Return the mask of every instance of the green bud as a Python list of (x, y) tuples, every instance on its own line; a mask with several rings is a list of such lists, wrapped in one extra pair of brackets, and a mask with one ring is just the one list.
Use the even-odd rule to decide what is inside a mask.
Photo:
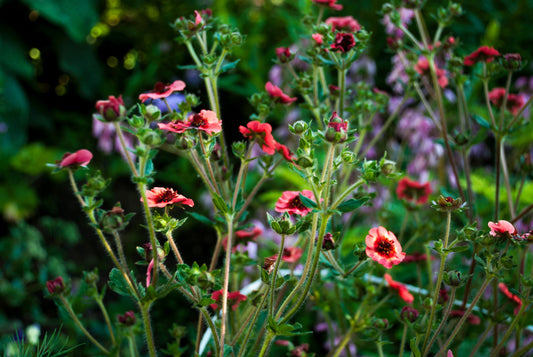
[(231, 41), (232, 45), (236, 46), (240, 46), (242, 44), (243, 40), (243, 39), (242, 35), (238, 32), (233, 32), (231, 35)]
[(239, 158), (244, 158), (246, 150), (246, 143), (242, 141), (237, 141), (232, 143), (232, 150), (234, 155)]
[(199, 100), (198, 96), (197, 96), (193, 94), (187, 94), (185, 98), (185, 102), (191, 107), (194, 107), (198, 105), (200, 100)]
[(396, 164), (394, 161), (388, 160), (384, 160), (384, 161), (381, 165), (381, 173), (385, 175), (389, 175), (394, 173), (396, 168)]
[(389, 14), (395, 10), (391, 3), (386, 3), (382, 6), (381, 10), (383, 14)]
[(97, 283), (99, 279), (98, 273), (98, 269), (96, 267), (93, 271), (89, 272), (84, 272), (84, 279), (85, 281), (88, 285), (92, 285)]
[(301, 156), (296, 159), (296, 165), (297, 165), (303, 168), (307, 168), (312, 167), (314, 163), (312, 159), (310, 157), (306, 156)]
[(357, 157), (355, 153), (347, 149), (344, 149), (341, 154), (341, 157), (344, 163), (354, 163)]
[(460, 4), (450, 2), (448, 8), (449, 12), (451, 16), (458, 16), (462, 15), (463, 11), (463, 10)]
[(447, 272), (445, 270), (443, 277), (445, 283), (450, 286), (455, 287), (459, 287), (463, 285), (466, 279), (467, 278), (458, 271), (454, 270)]
[(145, 123), (145, 120), (143, 116), (138, 115), (134, 115), (128, 118), (128, 122), (133, 128), (137, 128), (138, 129), (143, 127)]
[(183, 135), (178, 137), (175, 143), (176, 148), (180, 149), (181, 150), (187, 150), (193, 148), (196, 144), (195, 140), (189, 136), (187, 135)]
[(290, 132), (296, 135), (302, 134), (304, 132), (308, 130), (309, 126), (305, 121), (301, 120), (300, 120), (288, 126), (290, 127), (289, 128)]
[(159, 108), (156, 106), (151, 104), (147, 106), (146, 107), (146, 115), (145, 113), (146, 119), (150, 122), (151, 122), (159, 120), (161, 116), (161, 112)]
[(290, 235), (296, 232), (296, 227), (291, 221), (288, 214), (284, 213), (283, 215), (277, 218), (273, 218), (269, 213), (267, 216), (268, 220), (273, 230), (277, 233), (281, 235)]
[(155, 147), (159, 146), (161, 144), (162, 140), (161, 135), (152, 130), (148, 130), (150, 131), (145, 132), (140, 139), (141, 142), (148, 146)]
[(217, 60), (216, 56), (210, 55), (206, 55), (201, 59), (203, 59), (203, 63), (208, 66), (215, 64)]

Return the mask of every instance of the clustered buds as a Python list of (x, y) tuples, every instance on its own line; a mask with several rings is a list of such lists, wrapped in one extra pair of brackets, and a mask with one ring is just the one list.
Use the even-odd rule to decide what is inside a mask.
[(324, 136), (327, 141), (333, 143), (340, 143), (346, 141), (348, 137), (348, 121), (343, 119), (337, 115), (337, 112), (333, 112), (332, 116), (328, 121)]

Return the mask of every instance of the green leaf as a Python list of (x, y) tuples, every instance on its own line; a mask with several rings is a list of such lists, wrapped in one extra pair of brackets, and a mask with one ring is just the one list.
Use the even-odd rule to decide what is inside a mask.
[(213, 198), (212, 196), (213, 203), (218, 210), (219, 210), (221, 214), (225, 214), (229, 212), (229, 207), (221, 196), (215, 193), (213, 193)]
[(345, 201), (338, 205), (337, 210), (338, 210), (344, 213), (353, 211), (354, 210), (360, 207), (366, 203), (369, 199), (370, 197), (366, 196), (359, 199), (350, 199)]
[(201, 307), (205, 307), (217, 302), (213, 299), (208, 297), (203, 297), (198, 303), (199, 306)]
[(479, 115), (475, 114), (472, 115), (472, 116), (475, 121), (480, 125), (485, 128), (490, 129), (491, 127), (490, 123), (485, 119)]
[(214, 226), (215, 224), (215, 222), (203, 215), (193, 212), (186, 212), (195, 219), (202, 223), (210, 226)]
[(412, 352), (414, 356), (415, 357), (420, 357), (421, 355), (421, 353), (418, 347), (416, 342), (416, 338), (412, 338), (410, 341), (410, 347)]
[(240, 59), (237, 59), (237, 60), (230, 62), (227, 63), (222, 66), (218, 74), (223, 73), (232, 69), (235, 68), (238, 63), (239, 63)]
[(318, 207), (316, 203), (316, 202), (300, 193), (299, 196), (302, 203), (305, 207), (310, 208), (316, 208)]
[(108, 284), (111, 289), (115, 292), (121, 295), (126, 296), (132, 296), (131, 292), (130, 291), (129, 285), (118, 268), (114, 268), (110, 271)]

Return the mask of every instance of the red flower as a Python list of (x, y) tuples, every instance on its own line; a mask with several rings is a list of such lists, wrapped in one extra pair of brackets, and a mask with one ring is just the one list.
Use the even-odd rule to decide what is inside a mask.
[(495, 57), (500, 56), (500, 53), (492, 47), (482, 46), (464, 58), (464, 65), (468, 66), (472, 66), (478, 62), (482, 62), (489, 63), (493, 61)]
[(182, 133), (187, 130), (191, 129), (195, 129), (204, 131), (209, 135), (220, 132), (222, 129), (221, 125), (222, 121), (218, 119), (215, 112), (208, 110), (201, 110), (200, 113), (192, 114), (188, 117), (187, 121), (177, 121), (171, 122), (167, 124), (163, 123), (159, 123), (158, 127), (163, 130), (166, 130), (178, 133)]
[(304, 190), (302, 191), (285, 191), (282, 195), (278, 200), (275, 206), (275, 210), (278, 212), (288, 212), (290, 215), (295, 214), (305, 216), (313, 210), (305, 206), (302, 202), (300, 198), (300, 193), (304, 196), (309, 198), (315, 200), (314, 196), (312, 191), (308, 190)]
[(255, 120), (247, 123), (247, 127), (241, 126), (240, 125), (239, 130), (243, 135), (244, 137), (255, 140), (261, 147), (264, 152), (270, 155), (274, 154), (276, 150), (276, 142), (273, 137), (271, 133), (272, 129), (271, 125), (267, 123), (261, 123)]
[(322, 45), (323, 43), (323, 37), (322, 35), (318, 33), (314, 33), (313, 35), (312, 33), (312, 37), (314, 41), (315, 41), (317, 45)]
[(63, 278), (60, 276), (52, 280), (46, 282), (46, 285), (48, 290), (50, 294), (60, 294), (64, 292), (66, 288)]
[(507, 286), (502, 282), (501, 281), (498, 285), (499, 290), (509, 299), (512, 301), (514, 301), (517, 305), (514, 310), (514, 315), (518, 314), (519, 311), (523, 304), (521, 299), (516, 295), (510, 292)]
[[(507, 97), (506, 107), (513, 115), (517, 113), (525, 104), (525, 100), (523, 96), (518, 94), (508, 94)], [(505, 96), (505, 88), (497, 87), (489, 92), (488, 96), (493, 105), (499, 108), (503, 105), (503, 100)]]
[(97, 101), (95, 106), (97, 110), (101, 117), (104, 121), (111, 122), (119, 120), (123, 118), (125, 114), (125, 110), (124, 103), (121, 95), (117, 98), (113, 96), (109, 96), (107, 100), (101, 100)]
[(505, 220), (499, 220), (497, 223), (491, 222), (488, 223), (488, 226), (491, 230), (489, 234), (496, 237), (497, 236), (512, 235), (516, 235), (517, 231), (515, 227), (509, 222)]
[(427, 202), (430, 194), (431, 190), (429, 182), (423, 184), (412, 180), (406, 177), (399, 180), (396, 190), (397, 198), (403, 199), (410, 202), (415, 202), (418, 204), (423, 204)]
[[(479, 317), (475, 315), (471, 314), (468, 316), (466, 321), (472, 325), (479, 325), (480, 323), (481, 322)], [(463, 310), (451, 310), (449, 314), (450, 317), (461, 317), (464, 315), (465, 311)]]
[(167, 97), (174, 92), (178, 91), (182, 91), (186, 86), (184, 82), (180, 80), (177, 80), (172, 83), (166, 85), (161, 82), (157, 82), (154, 87), (153, 91), (148, 93), (143, 93), (139, 95), (139, 99), (143, 102), (149, 99), (159, 99)]
[[(228, 304), (232, 306), (232, 310), (236, 310), (241, 301), (247, 300), (246, 296), (241, 294), (238, 290), (234, 292), (228, 292), (227, 296)], [(212, 292), (211, 298), (217, 302), (210, 305), (211, 309), (217, 310), (221, 308), (222, 301), (223, 297), (223, 289)]]
[(85, 166), (89, 164), (93, 156), (91, 152), (85, 149), (81, 149), (73, 153), (65, 153), (59, 163), (59, 168), (70, 167)]
[(393, 232), (387, 231), (384, 227), (380, 226), (379, 227), (370, 229), (368, 234), (365, 239), (367, 256), (385, 267), (389, 269), (398, 264), (405, 258), (405, 253), (402, 252), (402, 248)]
[(361, 30), (361, 25), (351, 16), (347, 16), (343, 17), (330, 17), (326, 19), (325, 23), (331, 26), (333, 32), (337, 30), (344, 32), (355, 32)]
[(334, 10), (335, 10), (339, 11), (343, 9), (343, 6), (340, 4), (336, 4), (337, 0), (312, 0), (312, 2), (322, 5), (326, 6)]
[(352, 33), (338, 32), (336, 34), (335, 40), (333, 44), (331, 44), (331, 49), (335, 51), (340, 51), (344, 53), (347, 52), (354, 47), (355, 47), (355, 38), (353, 34)]
[[(193, 199), (189, 199), (184, 196), (179, 194), (171, 188), (155, 187), (150, 190), (145, 191), (148, 204), (149, 207), (158, 207), (162, 208), (168, 205), (179, 204), (187, 205), (193, 208), (194, 204)], [(141, 202), (143, 201), (141, 197)]]
[(391, 276), (387, 273), (386, 274), (385, 272), (384, 277), (390, 287), (397, 290), (400, 296), (406, 303), (411, 304), (414, 300), (414, 296), (410, 293), (405, 285), (401, 283), (394, 281)]
[(278, 47), (280, 48), (276, 48), (275, 53), (276, 51), (276, 56), (277, 56), (281, 63), (289, 63), (293, 56), (291, 53), (289, 48), (287, 47)]
[(274, 85), (270, 82), (266, 82), (265, 88), (269, 95), (276, 101), (280, 101), (280, 102), (285, 104), (289, 104), (297, 100), (296, 96), (292, 98), (286, 94), (278, 87)]
[(303, 253), (303, 249), (296, 247), (287, 247), (289, 248), (284, 248), (282, 258), (282, 260), (288, 263), (294, 263), (298, 261), (301, 257)]
[[(263, 232), (261, 228), (255, 227), (251, 232), (249, 231), (243, 230), (239, 230), (235, 232), (235, 238), (233, 246), (232, 251), (235, 252), (238, 244), (246, 245), (248, 242), (255, 241), (255, 238), (261, 235)], [(227, 250), (227, 245), (228, 237), (226, 236), (223, 241), (222, 243), (225, 250)]]
[(329, 120), (327, 127), (325, 131), (325, 139), (330, 142), (337, 143), (345, 141), (347, 139), (348, 121), (338, 116), (337, 112), (333, 112), (332, 116)]
[(282, 144), (280, 144), (277, 142), (275, 142), (275, 147), (276, 151), (282, 155), (287, 161), (291, 162), (294, 160), (294, 156), (293, 155), (290, 151), (288, 147)]
[[(429, 61), (424, 57), (420, 59), (419, 59), (417, 63), (414, 67), (415, 71), (421, 75), (426, 75), (430, 76), (430, 74)], [(435, 67), (437, 78), (438, 83), (441, 88), (445, 88), (446, 87), (448, 83), (448, 79), (447, 79), (445, 70)]]

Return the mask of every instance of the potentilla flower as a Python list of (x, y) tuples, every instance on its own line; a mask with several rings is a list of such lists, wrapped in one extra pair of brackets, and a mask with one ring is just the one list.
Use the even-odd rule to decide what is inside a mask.
[(60, 276), (52, 280), (46, 282), (46, 287), (50, 294), (59, 294), (63, 293), (66, 289), (66, 286), (62, 277)]
[[(263, 233), (262, 229), (258, 227), (254, 227), (252, 231), (243, 230), (239, 230), (235, 232), (235, 234), (232, 251), (235, 252), (238, 245), (245, 245), (249, 242), (253, 242), (259, 236)], [(228, 237), (226, 236), (222, 243), (225, 250), (227, 250)]]
[(186, 86), (184, 82), (180, 80), (177, 80), (170, 84), (165, 84), (161, 82), (157, 82), (154, 87), (153, 91), (148, 93), (143, 93), (139, 95), (139, 99), (143, 102), (149, 99), (159, 99), (167, 97), (174, 92), (178, 91), (182, 91)]
[(272, 135), (272, 128), (270, 124), (266, 123), (262, 123), (258, 121), (254, 120), (247, 123), (246, 127), (240, 125), (239, 130), (244, 137), (254, 140), (261, 146), (262, 150), (266, 153), (270, 155), (274, 154), (276, 150), (276, 142)]
[(405, 257), (405, 253), (402, 252), (402, 248), (393, 232), (387, 231), (384, 227), (381, 226), (370, 229), (368, 234), (365, 239), (367, 256), (385, 267), (389, 269), (403, 261)]
[(346, 140), (348, 136), (347, 132), (348, 128), (348, 121), (343, 119), (338, 116), (336, 112), (333, 112), (332, 116), (329, 120), (327, 127), (325, 131), (325, 139), (330, 142), (335, 143), (342, 142)]
[(411, 304), (414, 300), (414, 296), (410, 293), (405, 285), (401, 283), (394, 281), (391, 276), (387, 272), (386, 274), (385, 272), (384, 277), (390, 287), (394, 289), (398, 290), (399, 295), (406, 303)]
[(301, 191), (285, 191), (282, 195), (278, 200), (275, 206), (275, 210), (278, 212), (288, 212), (290, 215), (295, 214), (305, 216), (313, 210), (305, 206), (302, 202), (300, 198), (300, 193), (304, 196), (312, 200), (316, 200), (315, 199), (313, 192), (309, 190), (305, 190)]
[(479, 62), (491, 63), (496, 57), (500, 56), (500, 53), (492, 47), (485, 46), (482, 46), (464, 58), (464, 65), (468, 66), (472, 66)]
[(205, 131), (209, 135), (220, 132), (222, 129), (222, 121), (218, 119), (216, 113), (210, 110), (201, 110), (200, 113), (191, 114), (186, 121), (176, 121), (165, 124), (166, 123), (159, 123), (158, 126), (160, 129), (174, 132), (178, 133), (182, 133), (188, 130), (195, 129)]
[(351, 16), (347, 16), (343, 17), (330, 17), (324, 21), (325, 23), (331, 26), (333, 32), (337, 31), (346, 32), (355, 32), (361, 30), (361, 25)]
[(312, 0), (312, 2), (317, 3), (317, 4), (326, 6), (334, 10), (335, 10), (339, 11), (343, 9), (343, 7), (341, 4), (337, 4), (337, 0)]
[(352, 33), (338, 32), (337, 31), (335, 38), (335, 40), (333, 44), (331, 44), (331, 49), (335, 51), (340, 51), (344, 53), (347, 52), (354, 47), (355, 47), (355, 38), (353, 34)]
[(61, 168), (69, 167), (69, 168), (73, 167), (84, 166), (88, 165), (91, 160), (93, 156), (91, 152), (85, 149), (81, 149), (73, 153), (65, 153), (62, 158), (58, 165)]
[(98, 119), (108, 122), (112, 122), (121, 120), (125, 115), (126, 109), (121, 95), (117, 98), (113, 96), (109, 96), (107, 100), (101, 100), (97, 101), (95, 107), (99, 114)]
[(509, 222), (505, 220), (499, 220), (497, 223), (491, 222), (488, 223), (488, 226), (491, 230), (489, 234), (495, 237), (498, 236), (509, 236), (516, 235), (517, 231), (515, 227)]
[(275, 49), (276, 55), (281, 63), (287, 63), (291, 61), (293, 57), (293, 55), (290, 51), (290, 48), (286, 47), (279, 47)]
[[(232, 308), (232, 310), (236, 310), (241, 301), (247, 300), (247, 297), (238, 291), (233, 292), (228, 292), (227, 297), (228, 303)], [(223, 289), (212, 292), (211, 298), (217, 302), (212, 304), (209, 306), (214, 310), (222, 309), (221, 308), (223, 296)]]
[[(430, 76), (430, 72), (429, 61), (424, 57), (419, 59), (417, 63), (414, 67), (415, 71), (421, 75), (425, 75)], [(447, 79), (445, 70), (444, 70), (437, 67), (435, 69), (438, 83), (441, 88), (445, 88), (448, 84), (448, 79)]]
[(412, 180), (406, 177), (400, 179), (397, 186), (396, 191), (398, 198), (403, 199), (410, 202), (415, 202), (418, 204), (423, 204), (427, 202), (430, 194), (431, 190), (429, 182), (423, 184)]
[[(178, 204), (187, 205), (193, 208), (194, 204), (192, 199), (187, 198), (184, 196), (179, 194), (171, 188), (155, 187), (150, 190), (145, 190), (148, 206), (151, 207), (157, 207), (161, 208), (169, 205)], [(143, 201), (141, 197), (141, 202)]]
[(294, 263), (298, 261), (301, 257), (303, 253), (303, 249), (296, 247), (286, 247), (288, 248), (284, 248), (282, 258), (282, 260), (288, 263)]
[(318, 33), (314, 33), (313, 35), (312, 33), (312, 37), (316, 44), (320, 46), (321, 45), (323, 44), (323, 35), (322, 35)]
[[(523, 95), (517, 94), (508, 94), (507, 97), (506, 108), (514, 115), (523, 107), (525, 103), (525, 99)], [(488, 95), (489, 99), (493, 105), (499, 108), (503, 105), (503, 101), (506, 93), (505, 89), (501, 87), (497, 87), (490, 91)]]
[(295, 157), (294, 156), (290, 151), (288, 147), (284, 145), (277, 142), (275, 142), (275, 150), (283, 156), (285, 160), (291, 162), (293, 161)]
[(297, 98), (295, 97), (290, 97), (286, 94), (278, 87), (274, 85), (270, 82), (266, 82), (265, 88), (269, 95), (276, 101), (278, 101), (285, 104), (289, 104), (297, 100)]
[(521, 308), (523, 303), (521, 299), (516, 295), (510, 292), (507, 286), (502, 282), (501, 281), (498, 285), (499, 290), (509, 299), (517, 304), (517, 305), (514, 310), (514, 315), (518, 314), (518, 313)]

